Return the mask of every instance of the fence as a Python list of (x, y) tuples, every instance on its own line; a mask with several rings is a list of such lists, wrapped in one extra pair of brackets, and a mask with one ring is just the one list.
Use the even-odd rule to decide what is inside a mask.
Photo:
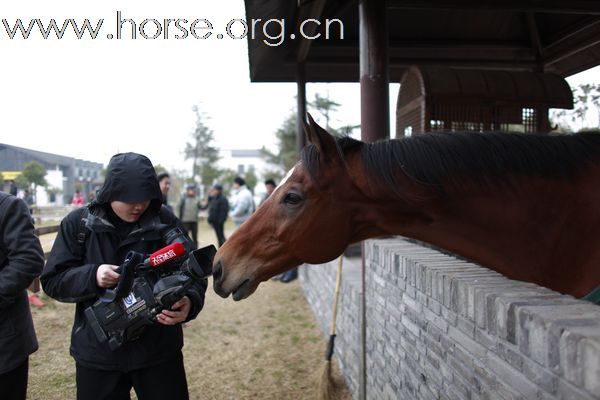
[[(600, 307), (532, 284), (510, 280), (493, 271), (402, 239), (371, 240), (365, 243), (367, 336), (367, 399), (600, 399)], [(335, 353), (342, 372), (355, 398), (359, 392), (360, 338), (360, 260), (346, 259), (338, 315)], [(300, 278), (305, 294), (324, 332), (329, 330), (336, 261), (318, 266), (307, 265), (300, 269)]]

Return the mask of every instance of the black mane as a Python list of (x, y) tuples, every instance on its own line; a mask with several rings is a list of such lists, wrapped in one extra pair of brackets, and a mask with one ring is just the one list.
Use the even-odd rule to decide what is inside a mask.
[[(492, 185), (507, 181), (511, 176), (520, 175), (552, 177), (569, 177), (587, 162), (600, 159), (600, 134), (594, 133), (555, 136), (499, 132), (491, 133), (478, 133), (452, 132), (450, 133), (430, 133), (407, 138), (383, 141), (367, 144), (347, 137), (335, 139), (341, 156), (356, 148), (360, 149), (362, 160), (367, 171), (381, 184), (393, 191), (399, 186), (396, 178), (397, 168), (401, 168), (404, 173), (416, 182), (426, 187), (439, 191), (450, 187), (461, 190), (461, 178), (469, 177), (484, 185)], [(319, 155), (314, 146), (309, 145), (302, 151), (301, 160), (312, 176), (316, 176), (319, 169)]]

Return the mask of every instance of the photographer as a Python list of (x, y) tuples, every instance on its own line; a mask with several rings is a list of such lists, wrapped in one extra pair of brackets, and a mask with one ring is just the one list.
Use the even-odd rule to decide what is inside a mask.
[(35, 233), (30, 214), (25, 202), (9, 194), (0, 192), (0, 397), (9, 400), (25, 400), (27, 391), (29, 355), (37, 350), (38, 346), (27, 296), (27, 288), (43, 269), (44, 255), (38, 238)]
[[(137, 340), (128, 341), (112, 351), (106, 342), (99, 341), (84, 315), (84, 310), (92, 305), (106, 290), (115, 286), (119, 279), (117, 268), (130, 250), (148, 255), (167, 244), (161, 235), (160, 226), (176, 227), (182, 224), (162, 203), (163, 199), (152, 163), (145, 156), (133, 153), (123, 153), (112, 157), (107, 168), (106, 179), (95, 200), (87, 206), (73, 211), (64, 219), (41, 278), (44, 290), (50, 296), (60, 301), (77, 303), (71, 338), (70, 352), (76, 362), (77, 399), (129, 399), (132, 386), (140, 400), (155, 399), (188, 399), (188, 393), (182, 354), (183, 332), (180, 323), (195, 318), (203, 306), (206, 280), (194, 284), (184, 297), (168, 310), (163, 310), (156, 318), (157, 322), (147, 327)], [(189, 238), (185, 237), (188, 250), (193, 247)]]

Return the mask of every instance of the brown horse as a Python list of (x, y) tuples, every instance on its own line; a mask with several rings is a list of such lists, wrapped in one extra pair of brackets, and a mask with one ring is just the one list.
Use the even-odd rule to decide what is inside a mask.
[(455, 133), (429, 134), (368, 144), (349, 138), (335, 139), (310, 118), (307, 133), (310, 144), (302, 151), (301, 158), (286, 179), (248, 221), (241, 226), (217, 252), (214, 267), (214, 290), (224, 298), (232, 293), (235, 301), (253, 294), (260, 282), (302, 263), (322, 263), (337, 258), (350, 243), (378, 236), (397, 234), (427, 242), (502, 273), (509, 278), (536, 283), (563, 293), (581, 297), (593, 290), (600, 282), (600, 134), (590, 133), (564, 136), (530, 135), (514, 133)]

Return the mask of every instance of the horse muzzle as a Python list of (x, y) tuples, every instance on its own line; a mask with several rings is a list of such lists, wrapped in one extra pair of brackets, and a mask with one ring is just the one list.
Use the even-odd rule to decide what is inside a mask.
[(222, 262), (219, 260), (213, 267), (213, 289), (215, 293), (224, 298), (226, 298), (231, 294), (234, 301), (238, 301), (248, 297), (256, 290), (257, 284), (253, 284), (250, 278), (247, 278), (240, 282), (228, 285), (224, 284), (224, 275)]

